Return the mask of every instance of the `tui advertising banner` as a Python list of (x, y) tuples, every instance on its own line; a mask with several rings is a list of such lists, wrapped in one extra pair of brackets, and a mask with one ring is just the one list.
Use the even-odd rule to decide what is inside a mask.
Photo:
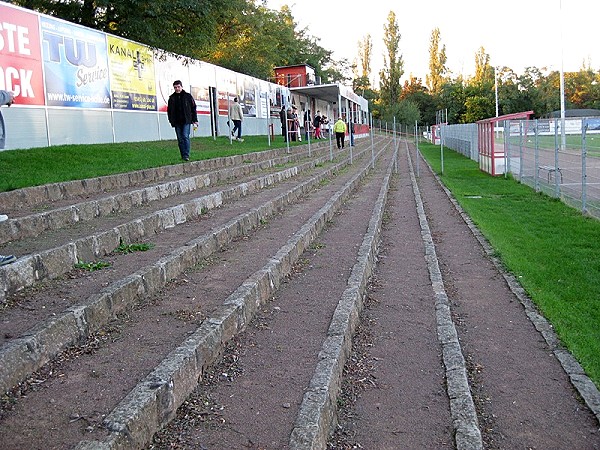
[(106, 38), (104, 34), (65, 22), (41, 16), (41, 21), (43, 56), (47, 105), (52, 106), (82, 107), (91, 108), (110, 108), (109, 79), (108, 61), (106, 55)]

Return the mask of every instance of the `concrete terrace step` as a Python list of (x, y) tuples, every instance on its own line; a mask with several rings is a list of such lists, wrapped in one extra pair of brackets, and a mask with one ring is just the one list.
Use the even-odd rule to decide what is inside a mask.
[[(209, 210), (221, 205), (224, 201), (238, 199), (245, 195), (296, 175), (303, 171), (311, 169), (324, 162), (329, 160), (329, 156), (325, 155), (297, 166), (245, 182), (235, 187), (196, 198), (186, 203), (173, 206), (163, 210), (155, 211), (130, 222), (124, 223), (103, 232), (80, 238), (65, 244), (42, 252), (25, 255), (12, 264), (0, 267), (0, 302), (8, 296), (25, 287), (31, 286), (45, 279), (55, 278), (69, 271), (77, 262), (92, 260), (110, 253), (122, 242), (134, 242), (144, 237), (181, 224)], [(63, 221), (53, 220), (56, 229), (67, 225)], [(67, 212), (77, 211), (77, 206), (67, 209)], [(11, 222), (30, 220), (26, 217), (22, 219), (15, 219)], [(135, 194), (137, 190), (129, 198), (140, 198)], [(108, 204), (115, 204), (109, 198)]]
[[(125, 278), (113, 283), (101, 292), (90, 297), (81, 304), (69, 309), (62, 314), (47, 320), (23, 336), (9, 342), (0, 349), (0, 389), (6, 391), (43, 365), (68, 346), (81, 341), (100, 327), (108, 320), (141, 297), (148, 296), (160, 289), (166, 282), (233, 239), (243, 234), (269, 216), (284, 205), (292, 202), (300, 196), (319, 184), (321, 180), (337, 172), (348, 163), (347, 159), (338, 163), (262, 206), (239, 216), (208, 235), (199, 237), (180, 248), (173, 250), (171, 254)], [(67, 271), (72, 265), (74, 249), (69, 245), (53, 254), (48, 264), (58, 273), (61, 267)], [(112, 250), (118, 243), (119, 234), (115, 233), (102, 237), (93, 237), (89, 245), (107, 242), (106, 246)], [(16, 269), (13, 273), (15, 278), (21, 270), (17, 264), (25, 264), (18, 262), (6, 268)], [(33, 279), (33, 266), (36, 262), (32, 256), (30, 272)], [(175, 223), (173, 214), (169, 223)]]
[[(75, 182), (60, 183), (4, 193), (4, 203), (24, 205), (20, 202), (22, 196), (30, 200), (24, 204), (40, 205), (44, 198), (48, 199), (48, 195), (37, 196), (40, 192), (49, 193), (56, 189), (63, 194), (53, 199), (50, 204), (67, 200), (75, 200), (74, 203), (47, 211), (19, 216), (19, 209), (7, 221), (0, 223), (0, 245), (38, 235), (43, 232), (63, 228), (73, 224), (129, 210), (133, 208), (150, 204), (151, 202), (194, 191), (227, 180), (274, 168), (278, 165), (299, 161), (307, 154), (301, 153), (279, 155), (275, 157), (262, 159), (251, 163), (245, 159), (236, 165), (226, 164), (227, 158), (221, 158), (225, 167), (199, 174), (181, 177), (178, 171), (166, 172), (179, 174), (178, 179), (151, 185), (111, 195), (102, 195), (109, 189), (101, 189), (102, 182), (94, 183), (93, 180), (100, 180), (104, 178), (123, 178), (122, 182), (110, 184), (112, 189), (135, 186), (149, 183), (166, 177), (161, 168), (153, 169), (156, 173), (154, 177), (149, 176), (136, 179), (135, 183), (131, 183), (131, 176), (124, 174), (83, 181), (79, 184)], [(196, 165), (197, 171), (206, 170), (206, 166), (214, 165), (200, 161), (191, 165)], [(74, 185), (85, 186), (85, 190), (76, 191), (68, 186)], [(78, 201), (84, 196), (102, 196), (91, 200)], [(271, 156), (269, 152), (259, 152), (259, 156)], [(14, 211), (5, 207), (4, 212)], [(325, 155), (320, 158), (325, 161)], [(323, 155), (324, 151), (318, 153)]]
[[(9, 211), (18, 210), (25, 206), (35, 206), (71, 198), (82, 197), (100, 192), (109, 192), (117, 189), (134, 187), (151, 182), (157, 182), (171, 178), (193, 175), (203, 171), (239, 166), (248, 163), (254, 163), (279, 157), (284, 149), (274, 149), (265, 151), (192, 162), (146, 169), (130, 172), (80, 180), (54, 183), (26, 188), (0, 193), (0, 211)], [(301, 147), (294, 147), (294, 155), (300, 152), (307, 153), (302, 145)], [(320, 148), (316, 145), (315, 150)]]
[[(167, 356), (145, 379), (141, 381), (105, 419), (105, 425), (109, 432), (108, 438), (102, 441), (83, 441), (77, 446), (78, 450), (129, 448), (142, 448), (149, 442), (155, 432), (173, 418), (177, 409), (197, 385), (197, 381), (221, 353), (226, 343), (245, 328), (258, 309), (278, 288), (283, 279), (305, 249), (312, 243), (323, 228), (370, 170), (372, 164), (368, 160), (366, 165), (291, 237), (267, 265), (249, 277), (225, 302), (215, 315), (205, 320), (195, 333)], [(331, 376), (322, 384), (312, 386), (306, 396), (308, 402), (315, 402), (306, 408), (314, 407), (319, 411), (315, 414), (304, 414), (298, 421), (294, 439), (290, 448), (313, 448), (303, 445), (308, 435), (318, 435), (317, 439), (321, 441), (328, 435), (332, 412), (335, 407), (335, 390), (339, 383), (353, 328), (357, 318), (357, 310), (375, 259), (377, 237), (383, 215), (383, 205), (389, 182), (389, 172), (384, 181), (365, 240), (359, 251), (359, 262), (353, 271), (348, 290), (337, 311), (327, 338), (329, 343), (320, 358), (324, 366), (323, 371)]]

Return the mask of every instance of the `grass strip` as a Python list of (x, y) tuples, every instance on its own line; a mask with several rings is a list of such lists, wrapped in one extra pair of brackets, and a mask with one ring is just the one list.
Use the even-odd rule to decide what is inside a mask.
[[(0, 192), (8, 191), (26, 187), (66, 181), (76, 180), (182, 163), (176, 140), (159, 141), (55, 146), (28, 149), (0, 151)], [(282, 148), (286, 146), (281, 136), (277, 136), (269, 148), (266, 136), (249, 136), (244, 138), (244, 142), (231, 141), (226, 137), (200, 137), (191, 139), (190, 161), (202, 160), (262, 151), (272, 148)], [(301, 145), (307, 142), (290, 142), (291, 146)]]

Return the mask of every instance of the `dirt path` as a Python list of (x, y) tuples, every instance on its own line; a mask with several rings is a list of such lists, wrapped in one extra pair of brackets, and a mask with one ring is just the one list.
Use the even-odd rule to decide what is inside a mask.
[[(584, 404), (550, 348), (528, 318), (524, 309), (429, 170), (422, 162), (417, 185), (427, 218), (467, 368), (484, 449), (595, 449), (600, 448), (600, 434), (597, 420)], [(342, 411), (343, 425), (331, 448), (452, 448), (451, 434), (443, 434), (452, 427), (447, 414), (448, 400), (443, 390), (444, 382), (434, 320), (435, 306), (423, 256), (423, 241), (418, 238), (418, 225), (407, 160), (401, 166), (397, 190), (392, 192), (388, 207), (389, 220), (385, 222), (382, 246), (382, 256), (370, 294), (374, 299), (362, 320), (368, 326), (362, 336), (369, 344), (357, 347), (354, 357), (360, 364), (348, 364), (347, 373), (352, 374), (365, 365), (371, 369), (359, 373), (374, 380), (374, 384), (362, 383), (354, 407)]]

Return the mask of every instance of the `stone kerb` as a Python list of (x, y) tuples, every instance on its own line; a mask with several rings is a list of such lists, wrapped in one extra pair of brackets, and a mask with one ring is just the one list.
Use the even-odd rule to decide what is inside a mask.
[(77, 446), (78, 450), (93, 448), (140, 448), (147, 444), (155, 432), (171, 420), (179, 406), (192, 391), (203, 372), (222, 351), (225, 344), (234, 336), (244, 329), (255, 313), (258, 307), (270, 297), (302, 253), (313, 241), (336, 211), (368, 172), (371, 166), (367, 165), (351, 180), (293, 236), (263, 268), (253, 274), (233, 293), (226, 300), (223, 305), (214, 316), (206, 320), (192, 336), (165, 358), (162, 363), (128, 394), (125, 398), (105, 419), (106, 427), (112, 432), (106, 442), (84, 441)]
[(348, 284), (336, 308), (329, 328), (327, 337), (323, 344), (315, 371), (304, 397), (291, 434), (289, 444), (291, 450), (325, 449), (328, 438), (337, 421), (337, 398), (340, 391), (343, 368), (351, 349), (353, 332), (356, 328), (363, 305), (363, 297), (366, 290), (367, 282), (374, 269), (385, 205), (392, 171), (394, 164), (390, 164), (387, 174), (383, 181), (379, 196), (374, 208), (367, 232), (359, 249), (357, 261), (352, 270)]
[(277, 148), (245, 155), (236, 155), (225, 157), (146, 169), (130, 172), (87, 179), (47, 184), (0, 193), (0, 211), (18, 209), (23, 205), (33, 206), (48, 202), (104, 191), (108, 191), (120, 188), (134, 186), (143, 182), (158, 181), (165, 179), (212, 168), (222, 168), (242, 163), (247, 160), (255, 162), (264, 159), (269, 159), (277, 156), (279, 152)]
[[(127, 278), (115, 282), (99, 294), (95, 294), (86, 300), (84, 306), (69, 309), (59, 318), (54, 318), (36, 327), (39, 331), (31, 330), (26, 338), (14, 340), (0, 349), (0, 391), (6, 391), (43, 365), (64, 348), (80, 341), (99, 328), (117, 313), (143, 295), (149, 295), (181, 272), (234, 238), (249, 231), (274, 211), (293, 201), (318, 184), (325, 177), (331, 175), (348, 163), (347, 158), (320, 174), (295, 187), (259, 208), (238, 216), (209, 235), (200, 237), (177, 249), (151, 266), (141, 269)], [(4, 267), (24, 264), (24, 260)], [(51, 334), (52, 339), (43, 339)]]
[[(127, 193), (111, 195), (97, 200), (88, 201), (65, 207), (21, 217), (14, 218), (0, 224), (0, 244), (35, 236), (47, 230), (60, 229), (78, 222), (88, 221), (100, 217), (128, 211), (134, 208), (173, 196), (191, 192), (217, 183), (221, 181), (250, 174), (260, 170), (268, 169), (274, 167), (277, 161), (287, 162), (299, 159), (300, 154), (281, 156), (277, 158), (264, 160), (249, 164), (243, 164), (225, 168), (208, 173), (195, 175), (181, 179), (139, 189)], [(68, 192), (64, 197), (74, 197), (82, 193)], [(326, 156), (323, 156), (316, 161), (323, 162)], [(311, 163), (304, 163), (302, 167), (307, 168)]]

